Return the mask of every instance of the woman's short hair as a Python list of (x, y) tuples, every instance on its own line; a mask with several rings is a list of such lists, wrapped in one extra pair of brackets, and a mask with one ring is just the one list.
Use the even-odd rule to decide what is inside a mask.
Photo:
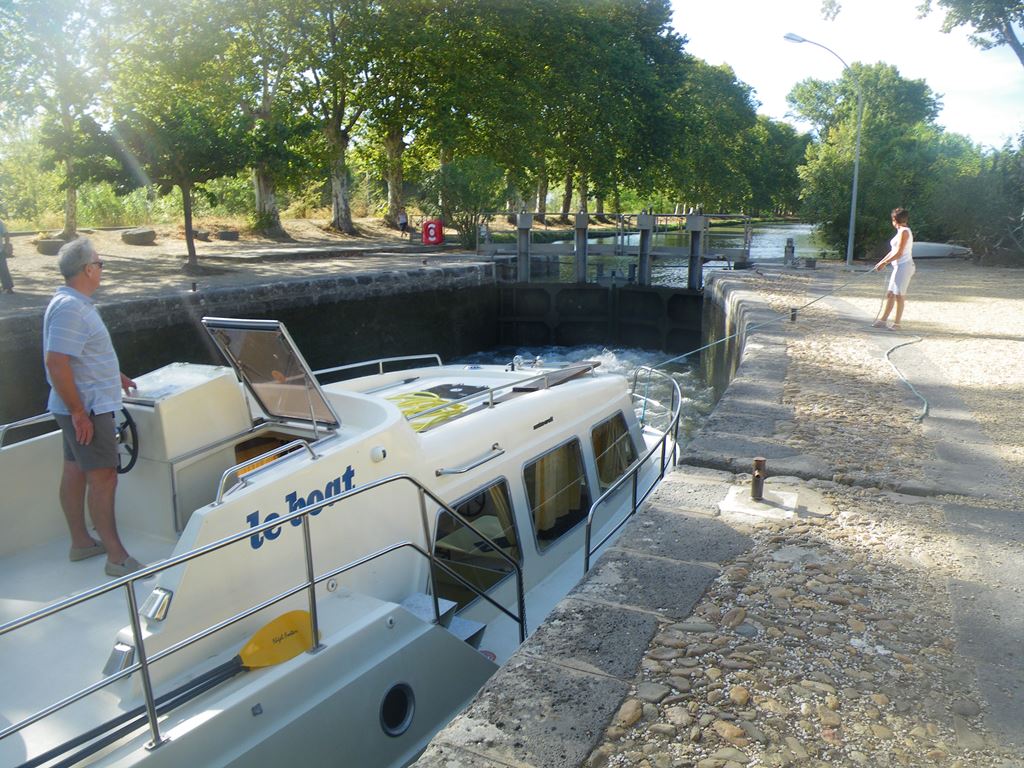
[(91, 241), (86, 237), (80, 237), (63, 245), (58, 252), (58, 262), (61, 273), (65, 279), (70, 279), (80, 272), (85, 266), (93, 260), (96, 250)]
[(894, 220), (899, 224), (906, 225), (909, 219), (909, 212), (905, 209), (901, 207), (897, 207), (892, 210), (891, 215)]

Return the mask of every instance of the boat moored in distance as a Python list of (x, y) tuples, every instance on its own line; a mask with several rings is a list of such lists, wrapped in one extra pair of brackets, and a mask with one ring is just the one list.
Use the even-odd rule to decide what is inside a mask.
[(15, 441), (16, 430), (44, 421), (47, 415), (0, 427), (0, 482), (5, 489), (1, 555), (0, 644), (7, 680), (0, 698), (0, 765), (278, 766), (300, 754), (307, 765), (400, 766), (412, 761), (573, 586), (673, 463), (680, 408), (679, 387), (666, 375), (640, 368), (629, 378), (599, 371), (596, 364), (443, 365), (437, 355), (385, 359), (311, 372), (283, 325), (275, 321), (205, 318), (203, 324), (231, 367), (175, 363), (141, 376), (119, 420), (124, 469), (117, 491), (118, 526), (132, 553), (152, 566), (113, 582), (103, 577), (102, 558), (71, 563), (58, 493), (62, 449), (59, 431)]

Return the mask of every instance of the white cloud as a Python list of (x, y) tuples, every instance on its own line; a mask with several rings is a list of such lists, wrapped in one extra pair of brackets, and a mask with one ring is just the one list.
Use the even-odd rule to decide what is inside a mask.
[(933, 91), (941, 95), (943, 108), (937, 121), (948, 130), (967, 135), (976, 142), (998, 147), (1024, 130), (1024, 68), (1008, 47), (984, 51), (970, 44), (964, 27), (947, 34), (941, 32), (942, 12), (918, 19), (919, 0), (844, 0), (840, 14), (831, 22), (821, 17), (821, 0), (784, 0), (772, 4), (761, 0), (719, 0), (713, 4), (696, 0), (672, 0), (675, 28), (689, 39), (685, 50), (714, 64), (726, 63), (733, 67), (738, 78), (754, 88), (763, 113), (782, 120), (787, 110), (786, 93), (803, 78), (836, 79), (842, 74), (842, 64), (825, 50), (808, 44), (795, 44), (782, 39), (790, 31), (830, 48), (847, 62), (884, 63), (895, 65), (903, 77), (925, 80)]

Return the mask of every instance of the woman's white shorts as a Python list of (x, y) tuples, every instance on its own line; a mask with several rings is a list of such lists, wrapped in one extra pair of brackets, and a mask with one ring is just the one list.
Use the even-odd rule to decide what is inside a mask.
[(888, 292), (902, 296), (906, 295), (911, 279), (917, 270), (913, 261), (909, 261), (904, 263), (897, 262), (892, 264), (893, 269), (888, 286)]

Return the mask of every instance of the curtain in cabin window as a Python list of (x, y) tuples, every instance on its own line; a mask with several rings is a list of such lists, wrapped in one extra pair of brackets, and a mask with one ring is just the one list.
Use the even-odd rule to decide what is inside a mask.
[(579, 442), (572, 441), (543, 456), (527, 466), (524, 472), (524, 479), (539, 545), (543, 549), (586, 517), (589, 510), (590, 500)]
[(592, 433), (592, 444), (597, 464), (599, 483), (602, 493), (621, 477), (637, 457), (637, 452), (628, 431), (624, 416), (620, 413), (595, 427)]

